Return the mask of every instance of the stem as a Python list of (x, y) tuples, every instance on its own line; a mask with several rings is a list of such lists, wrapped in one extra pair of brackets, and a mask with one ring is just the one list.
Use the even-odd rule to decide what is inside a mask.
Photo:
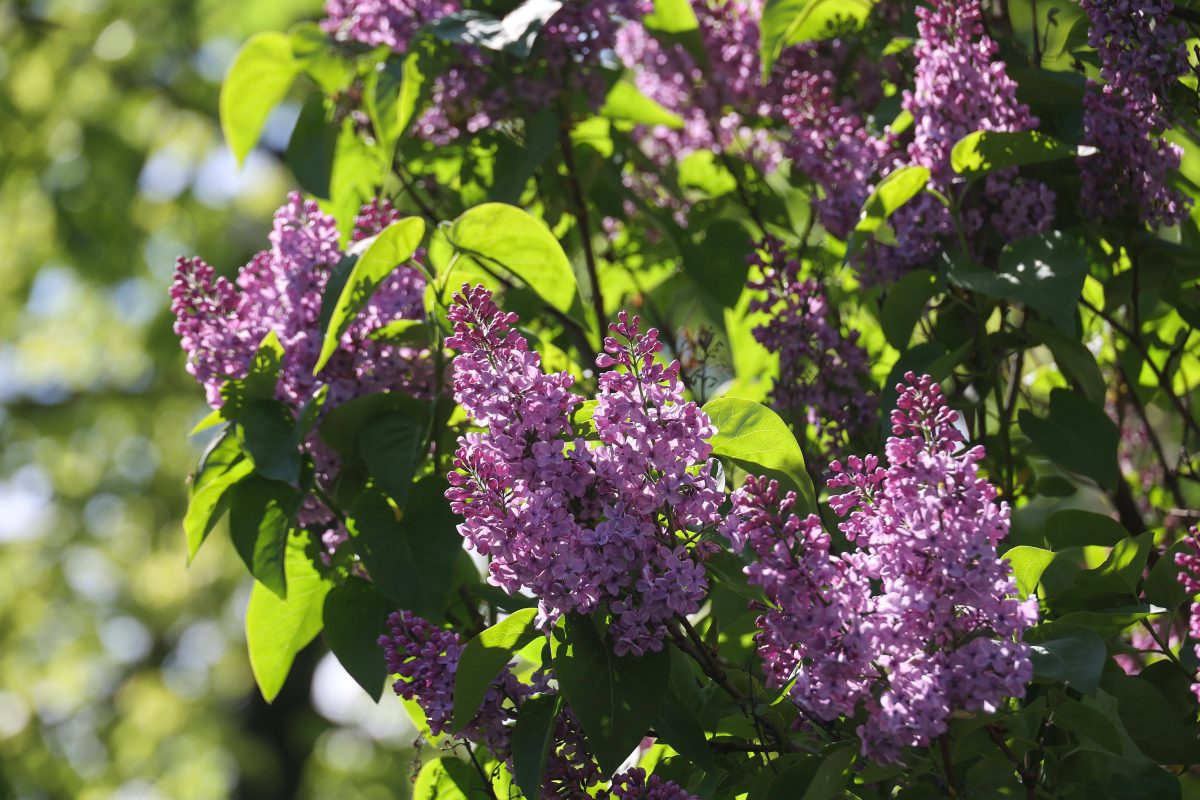
[(576, 208), (576, 215), (579, 226), (587, 270), (592, 287), (592, 303), (598, 329), (603, 331), (606, 318), (605, 306), (599, 281), (595, 254), (592, 245), (587, 203), (578, 176), (570, 135), (568, 117), (560, 128), (560, 144), (567, 173), (568, 182)]
[(406, 192), (413, 200), (421, 212), (433, 226), (437, 225), (439, 220), (437, 214), (425, 199), (417, 192), (414, 184), (397, 159), (393, 163), (393, 170)]
[(1031, 799), (1036, 796), (1038, 778), (1036, 774), (1032, 774), (1015, 754), (995, 726), (988, 724), (987, 729), (990, 737), (1013, 766), (1026, 789), (1027, 797)]
[(950, 795), (956, 798), (960, 793), (960, 788), (954, 773), (952, 757), (949, 744), (949, 738), (948, 734), (942, 734), (938, 739), (938, 747)]
[(1162, 654), (1187, 674), (1190, 678), (1192, 673), (1185, 668), (1177, 656), (1171, 649), (1168, 642), (1164, 641), (1160, 633), (1145, 619), (1141, 619), (1140, 624), (1151, 636), (1160, 649)]
[(1042, 60), (1042, 55), (1041, 44), (1039, 40), (1038, 19), (1038, 9), (1037, 0), (1030, 0), (1031, 4), (1032, 33), (1033, 45), (1034, 65), (1040, 68)]
[(490, 800), (498, 800), (491, 779), (483, 769), (477, 758), (474, 750), (469, 744), (465, 744), (470, 760), (477, 772), (481, 780)]

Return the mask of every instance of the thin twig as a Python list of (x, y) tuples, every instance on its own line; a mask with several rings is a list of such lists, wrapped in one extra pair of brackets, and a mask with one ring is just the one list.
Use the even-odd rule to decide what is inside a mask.
[(596, 258), (592, 244), (587, 201), (580, 183), (569, 132), (569, 117), (564, 117), (564, 123), (560, 128), (560, 143), (568, 182), (576, 208), (575, 213), (578, 223), (584, 252), (585, 262), (592, 288), (592, 303), (598, 328), (603, 329), (606, 321), (605, 306), (599, 280)]

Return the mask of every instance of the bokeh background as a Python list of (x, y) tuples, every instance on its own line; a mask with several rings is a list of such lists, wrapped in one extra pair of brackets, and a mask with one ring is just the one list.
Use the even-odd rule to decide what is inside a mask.
[(167, 294), (176, 256), (197, 253), (228, 275), (265, 244), (271, 216), (292, 181), (280, 158), (299, 105), (286, 103), (272, 115), (262, 144), (240, 171), (221, 140), (216, 111), (220, 80), (245, 37), (319, 15), (321, 0), (0, 0), (0, 798), (405, 798), (415, 735), (397, 698), (387, 695), (377, 707), (315, 642), (299, 659), (281, 696), (269, 707), (257, 696), (245, 653), (242, 618), (250, 584), (230, 545), (205, 548), (188, 568), (182, 531), (186, 476), (206, 442), (186, 434), (207, 411), (172, 333)]

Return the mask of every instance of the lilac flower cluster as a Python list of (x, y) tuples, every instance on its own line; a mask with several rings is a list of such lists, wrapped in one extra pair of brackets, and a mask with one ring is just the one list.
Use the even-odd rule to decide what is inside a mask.
[(800, 260), (786, 256), (783, 243), (771, 237), (752, 260), (760, 275), (750, 281), (750, 286), (765, 293), (751, 303), (751, 310), (766, 312), (769, 320), (753, 329), (755, 339), (779, 357), (779, 376), (770, 394), (773, 405), (791, 418), (794, 423), (811, 425), (825, 454), (836, 453), (876, 424), (877, 399), (870, 389), (869, 355), (858, 342), (859, 332), (841, 333), (823, 288), (816, 278), (803, 278)]
[(610, 796), (615, 800), (699, 800), (694, 796), (673, 782), (663, 779), (656, 775), (651, 775), (648, 779), (644, 770), (639, 768), (632, 768), (627, 772), (614, 778)]
[(706, 463), (712, 450), (706, 440), (715, 432), (709, 419), (694, 403), (683, 401), (677, 363), (664, 367), (653, 359), (662, 347), (655, 330), (640, 334), (639, 321), (622, 313), (596, 362), (600, 368), (614, 368), (602, 375), (592, 420), (599, 443), (594, 449), (573, 433), (570, 416), (582, 406), (582, 398), (570, 391), (574, 379), (566, 373), (543, 373), (539, 357), (513, 328), (517, 315), (500, 312), (487, 289), (464, 286), (448, 313), (456, 331), (446, 344), (460, 351), (453, 364), (455, 399), (486, 432), (461, 436), (447, 496), (455, 513), (465, 518), (459, 529), (471, 548), (490, 558), (489, 581), (511, 593), (526, 588), (538, 598), (543, 623), (568, 612), (589, 613), (604, 608), (613, 615), (611, 627), (617, 654), (661, 649), (668, 619), (697, 611), (707, 588), (704, 572), (686, 545), (686, 536), (716, 522), (722, 495)]
[[(604, 101), (605, 89), (603, 54), (614, 49), (619, 28), (649, 10), (648, 0), (579, 0), (563, 4), (538, 33), (535, 45), (536, 58), (515, 64), (512, 87), (495, 85), (495, 54), (477, 47), (459, 46), (456, 62), (432, 80), (430, 105), (415, 122), (417, 134), (432, 143), (443, 147), (464, 134), (484, 130), (500, 120), (518, 117), (522, 110), (548, 107), (568, 92), (586, 97), (595, 109)], [(387, 47), (404, 54), (416, 32), (425, 24), (462, 9), (458, 0), (328, 0), (323, 28), (340, 40)]]
[[(1184, 539), (1190, 552), (1183, 552), (1176, 554), (1176, 562), (1181, 568), (1178, 574), (1178, 580), (1188, 594), (1194, 596), (1200, 593), (1200, 527), (1192, 527)], [(1200, 658), (1200, 603), (1192, 602), (1190, 609), (1188, 634), (1195, 643), (1195, 653)], [(1196, 680), (1191, 687), (1198, 700), (1200, 700), (1200, 680)]]
[[(213, 409), (223, 405), (221, 388), (226, 381), (245, 377), (261, 341), (273, 330), (285, 349), (275, 396), (297, 412), (321, 390), (327, 389), (326, 410), (360, 395), (386, 391), (401, 391), (420, 396), (429, 392), (431, 367), (423, 351), (371, 339), (371, 333), (394, 320), (423, 318), (424, 278), (416, 268), (401, 266), (386, 279), (340, 341), (339, 348), (318, 376), (312, 374), (322, 346), (320, 311), (331, 270), (344, 257), (334, 219), (320, 211), (315, 203), (293, 193), (275, 215), (269, 249), (259, 253), (240, 271), (234, 282), (214, 275), (214, 269), (198, 258), (180, 258), (171, 292), (174, 329), (187, 356), (186, 368), (200, 382)], [(357, 241), (375, 234), (399, 217), (387, 201), (376, 201), (362, 208), (353, 236)], [(309, 497), (302, 508), (301, 523), (326, 530), (335, 539), (344, 534), (328, 509)], [(319, 480), (327, 485), (339, 468), (337, 457), (314, 437), (304, 444), (315, 463)]]
[(865, 709), (866, 719), (858, 730), (865, 754), (884, 763), (899, 760), (903, 747), (924, 745), (946, 731), (952, 711), (993, 711), (1009, 697), (1020, 695), (1033, 673), (1027, 647), (1016, 640), (1036, 619), (1036, 600), (1018, 602), (1010, 569), (996, 554), (996, 544), (1008, 534), (1009, 510), (978, 472), (983, 447), (965, 448), (952, 411), (931, 379), (908, 374), (892, 417), (893, 435), (886, 443), (887, 468), (874, 456), (833, 463), (830, 487), (848, 490), (829, 499), (833, 510), (847, 519), (838, 526), (853, 548), (848, 553), (832, 553), (830, 537), (814, 514), (802, 521), (794, 512), (794, 492), (781, 499), (774, 481), (750, 480), (733, 495), (733, 510), (722, 530), (738, 548), (750, 547), (758, 559), (746, 569), (751, 582), (763, 587), (773, 605), (760, 619), (759, 648), (769, 680), (781, 687), (794, 680), (789, 697), (808, 714), (826, 722)]
[(320, 26), (339, 40), (359, 42), (374, 47), (385, 46), (399, 53), (405, 52), (412, 38), (424, 24), (460, 10), (460, 2), (448, 0), (326, 0), (325, 9), (326, 15)]
[[(389, 673), (398, 677), (392, 688), (400, 696), (421, 706), (433, 735), (450, 732), (455, 675), (463, 647), (457, 633), (438, 627), (406, 610), (389, 615), (389, 633), (378, 639), (384, 652)], [(464, 729), (451, 735), (458, 739), (484, 746), (493, 757), (505, 762), (512, 771), (512, 731), (521, 706), (533, 696), (554, 694), (556, 690), (551, 688), (552, 672), (540, 670), (534, 673), (531, 684), (517, 680), (509, 665), (490, 687), (478, 713)], [(588, 749), (582, 730), (568, 706), (558, 715), (539, 798), (584, 797), (603, 781), (603, 775)], [(612, 779), (613, 796), (622, 800), (691, 800), (676, 785), (653, 776), (647, 781), (643, 770), (633, 769)], [(603, 798), (611, 796), (602, 788), (596, 796)]]
[(1084, 140), (1099, 152), (1079, 159), (1083, 180), (1081, 200), (1084, 215), (1105, 220), (1135, 219), (1150, 225), (1169, 225), (1179, 221), (1188, 209), (1188, 199), (1169, 185), (1171, 173), (1179, 167), (1182, 149), (1160, 137), (1168, 127), (1166, 103), (1173, 83), (1189, 69), (1186, 47), (1187, 31), (1170, 17), (1174, 4), (1168, 0), (1080, 0), (1090, 22), (1088, 39), (1099, 55), (1104, 84), (1084, 97)]
[[(1026, 106), (1016, 101), (1016, 85), (1008, 76), (1003, 62), (997, 60), (998, 44), (984, 33), (980, 0), (935, 0), (917, 9), (919, 39), (914, 49), (917, 63), (913, 89), (904, 92), (903, 108), (913, 116), (912, 138), (904, 153), (896, 155), (895, 167), (917, 164), (931, 169), (930, 186), (947, 194), (955, 177), (950, 164), (951, 149), (958, 140), (976, 130), (1008, 132), (1033, 129), (1037, 124)], [(984, 180), (982, 196), (969, 197), (963, 205), (963, 229), (969, 238), (989, 228), (1006, 241), (1041, 232), (1052, 222), (1054, 195), (1044, 184), (1023, 180), (1011, 170), (991, 175)], [(953, 232), (951, 213), (934, 197), (924, 193), (896, 212), (891, 221), (897, 239), (893, 246), (874, 248), (863, 270), (867, 282), (886, 282), (934, 255), (939, 239)]]
[(683, 128), (673, 129), (663, 126), (640, 126), (634, 133), (643, 152), (654, 162), (664, 166), (697, 151), (722, 152), (740, 148), (765, 171), (776, 169), (782, 158), (781, 145), (766, 131), (753, 125), (757, 120), (768, 118), (772, 109), (760, 80), (759, 35), (762, 0), (727, 0), (723, 2), (692, 3), (708, 63), (704, 69), (682, 44), (665, 44), (640, 25), (627, 25), (618, 32), (614, 51), (626, 67), (633, 71), (639, 91), (684, 118)]

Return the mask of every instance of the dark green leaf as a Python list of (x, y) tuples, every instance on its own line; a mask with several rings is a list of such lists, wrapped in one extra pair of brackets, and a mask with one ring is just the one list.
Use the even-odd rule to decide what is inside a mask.
[(1119, 432), (1116, 425), (1102, 409), (1076, 394), (1066, 390), (1056, 389), (1051, 393), (1049, 418), (1037, 418), (1031, 411), (1022, 410), (1019, 416), (1019, 426), (1036, 448), (1064, 468), (1094, 479), (1105, 488), (1114, 489), (1119, 478), (1117, 455)]
[(1121, 721), (1138, 748), (1148, 757), (1161, 764), (1191, 765), (1200, 762), (1200, 740), (1196, 726), (1182, 723), (1177, 712), (1153, 684), (1140, 678), (1114, 672), (1105, 675), (1101, 683), (1103, 689), (1117, 698)]
[(515, 612), (470, 640), (462, 650), (454, 680), (454, 698), (453, 719), (455, 729), (461, 730), (474, 718), (489, 688), (518, 651), (538, 637), (538, 631), (535, 625), (536, 609), (531, 608)]
[(414, 484), (402, 521), (382, 493), (369, 490), (363, 493), (354, 504), (348, 524), (352, 546), (361, 559), (378, 588), (399, 607), (432, 619), (440, 618), (446, 607), (456, 558), (462, 550), (462, 540), (455, 528), (457, 521), (444, 498), (446, 484), (440, 476), (429, 476)]
[(380, 392), (359, 397), (331, 409), (320, 425), (321, 439), (332, 448), (346, 461), (353, 462), (361, 457), (360, 442), (364, 436), (364, 430), (371, 421), (381, 416), (395, 413), (410, 419), (428, 420), (429, 405), (401, 392)]
[(280, 482), (251, 477), (236, 485), (232, 491), (230, 529), (235, 548), (252, 575), (263, 585), (282, 598), (286, 597), (285, 551), (298, 499), (294, 489)]
[(829, 800), (841, 796), (847, 780), (849, 768), (855, 757), (856, 745), (845, 745), (825, 754), (801, 800)]
[(294, 437), (295, 418), (288, 407), (276, 400), (253, 400), (248, 402), (238, 415), (238, 423), (241, 429), (246, 449), (252, 458), (256, 473), (271, 480), (294, 484), (299, 480), (301, 462), (299, 446)]
[(398, 412), (388, 412), (375, 417), (364, 424), (359, 440), (359, 451), (368, 470), (378, 486), (403, 507), (407, 502), (414, 473), (421, 454), (421, 447), (424, 443), (427, 424), (426, 417), (415, 417)]
[(1177, 579), (1181, 569), (1176, 562), (1176, 554), (1190, 550), (1184, 541), (1175, 544), (1159, 557), (1147, 576), (1144, 589), (1145, 597), (1149, 602), (1173, 612), (1189, 600), (1189, 595)]
[(1028, 321), (1026, 326), (1030, 333), (1050, 349), (1060, 370), (1073, 384), (1077, 384), (1092, 403), (1100, 404), (1104, 402), (1107, 388), (1104, 378), (1091, 351), (1073, 336), (1068, 336), (1056, 328), (1034, 321)]
[(1108, 654), (1102, 637), (1093, 630), (1080, 626), (1053, 622), (1043, 624), (1030, 630), (1025, 637), (1030, 644), (1035, 677), (1065, 684), (1085, 694), (1094, 695)]
[(772, 410), (758, 403), (743, 399), (725, 397), (711, 401), (703, 407), (717, 430), (711, 441), (714, 456), (728, 459), (752, 474), (763, 475), (780, 481), (784, 488), (797, 490), (799, 503), (796, 510), (798, 514), (814, 513), (816, 509), (815, 495), (799, 444), (783, 420)]
[(188, 562), (192, 560), (201, 545), (228, 507), (230, 489), (253, 472), (253, 462), (245, 456), (237, 437), (229, 430), (217, 438), (201, 458), (189, 489), (188, 507), (183, 522), (188, 544)]
[(673, 690), (669, 690), (664, 702), (653, 722), (658, 741), (665, 743), (700, 767), (710, 767), (714, 762), (714, 756), (708, 745), (704, 728), (694, 712)]
[(299, 65), (293, 56), (292, 41), (288, 35), (278, 32), (265, 32), (254, 35), (239, 51), (222, 85), (219, 100), (221, 127), (227, 143), (240, 164), (256, 144), (269, 113), (286, 96), (299, 72)]
[(611, 775), (638, 744), (657, 715), (665, 696), (670, 674), (670, 658), (667, 651), (649, 652), (640, 657), (631, 655), (615, 656), (610, 641), (600, 638), (590, 618), (569, 615), (566, 620), (562, 640), (556, 643), (553, 658), (554, 668), (561, 688), (572, 711), (579, 720), (591, 749), (603, 771)]
[(376, 701), (380, 700), (387, 675), (387, 668), (383, 652), (378, 643), (379, 637), (388, 633), (387, 620), (392, 605), (373, 585), (359, 578), (349, 577), (345, 583), (330, 590), (324, 600), (323, 621), (326, 641), (339, 662), (363, 689)]
[(928, 269), (917, 269), (906, 275), (889, 288), (881, 310), (880, 321), (885, 336), (889, 344), (902, 351), (907, 348), (914, 328), (924, 312), (929, 300), (939, 292), (938, 281)]
[(1146, 605), (1110, 609), (1077, 611), (1065, 614), (1057, 619), (1056, 623), (1075, 625), (1089, 628), (1106, 638), (1117, 634), (1142, 620), (1162, 613), (1161, 609)]
[(330, 184), (338, 132), (338, 128), (326, 119), (325, 100), (321, 94), (313, 94), (305, 101), (287, 146), (286, 159), (301, 188), (310, 194), (323, 199), (330, 198)]
[(292, 537), (288, 543), (285, 556), (288, 596), (284, 600), (256, 580), (252, 589), (246, 615), (246, 637), (252, 671), (264, 699), (271, 703), (283, 686), (296, 654), (320, 632), (322, 625), (322, 611), (324, 599), (331, 586), (318, 572), (306, 553), (307, 537)]
[(325, 332), (321, 353), (313, 370), (314, 375), (319, 373), (338, 348), (341, 338), (378, 287), (395, 269), (411, 259), (421, 242), (425, 229), (425, 222), (419, 217), (407, 217), (391, 224), (372, 239), (364, 241), (362, 251), (338, 297)]
[(951, 281), (969, 290), (992, 297), (1017, 302), (1037, 311), (1062, 331), (1073, 334), (1075, 329), (1075, 311), (1088, 270), (1087, 255), (1077, 240), (1057, 230), (1045, 234), (1026, 238), (1005, 246), (1000, 255), (997, 268), (994, 272), (970, 261), (959, 261), (953, 264), (949, 277)]
[(1059, 727), (1072, 732), (1082, 740), (1091, 741), (1108, 751), (1119, 755), (1123, 751), (1120, 734), (1111, 720), (1099, 709), (1068, 696), (1064, 696), (1055, 708), (1054, 715), (1054, 723)]
[(540, 696), (526, 701), (519, 709), (512, 737), (513, 776), (517, 785), (527, 798), (539, 797), (545, 768), (554, 737), (557, 720), (561, 709), (561, 694)]
[(1045, 521), (1045, 536), (1048, 544), (1057, 549), (1078, 546), (1094, 545), (1111, 547), (1121, 541), (1130, 538), (1128, 533), (1121, 524), (1104, 514), (1080, 509), (1065, 509), (1054, 512)]

